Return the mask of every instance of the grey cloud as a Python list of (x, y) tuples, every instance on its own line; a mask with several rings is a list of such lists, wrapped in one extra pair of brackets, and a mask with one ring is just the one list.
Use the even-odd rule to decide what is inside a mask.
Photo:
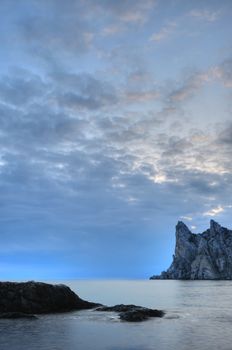
[(109, 12), (115, 16), (123, 22), (130, 23), (144, 22), (149, 15), (149, 11), (157, 4), (157, 0), (146, 0), (142, 2), (138, 0), (120, 0), (116, 1), (112, 0), (105, 0), (101, 1), (88, 1), (95, 7), (100, 8), (104, 11)]
[(57, 101), (61, 106), (73, 108), (86, 108), (91, 110), (98, 109), (105, 106), (111, 106), (117, 103), (118, 99), (117, 92), (113, 86), (110, 83), (99, 80), (92, 76), (87, 74), (66, 74), (56, 73), (51, 76), (54, 81), (58, 86), (54, 94), (55, 99), (57, 95)]
[(218, 71), (218, 76), (221, 77), (226, 87), (232, 87), (232, 59), (227, 59), (220, 65), (219, 66), (215, 73), (217, 74)]
[(24, 5), (25, 12), (32, 13), (18, 20), (18, 40), (24, 42), (25, 50), (36, 59), (41, 58), (51, 66), (64, 64), (67, 58), (79, 56), (86, 53), (94, 47), (94, 41), (97, 34), (102, 32), (106, 26), (111, 25), (120, 21), (127, 24), (132, 23), (143, 23), (148, 17), (152, 8), (156, 4), (156, 0), (136, 1), (129, 0), (123, 1), (95, 1), (89, 0), (84, 2), (71, 0), (65, 1), (66, 2), (50, 0), (45, 2), (38, 1), (26, 2)]
[(188, 150), (193, 148), (193, 144), (189, 140), (185, 138), (176, 137), (172, 137), (168, 139), (168, 143), (165, 150), (162, 154), (162, 156), (165, 156), (172, 157), (176, 155), (180, 155), (185, 153), (189, 151)]
[(194, 73), (183, 82), (181, 82), (181, 86), (175, 88), (170, 92), (169, 97), (170, 101), (173, 102), (180, 102), (185, 100), (190, 97), (202, 86), (205, 81), (205, 76), (200, 73)]
[(209, 67), (203, 71), (194, 71), (190, 70), (183, 72), (182, 78), (176, 81), (169, 81), (164, 84), (160, 89), (164, 98), (166, 107), (171, 107), (177, 104), (181, 105), (187, 100), (195, 95), (202, 88), (211, 83), (216, 82), (222, 81), (226, 87), (232, 87), (232, 63), (231, 59), (227, 59), (217, 65)]
[(230, 146), (232, 145), (232, 123), (230, 122), (228, 122), (226, 126), (227, 127), (224, 127), (222, 131), (221, 130), (218, 136), (218, 140), (216, 140), (220, 143), (218, 144)]
[[(70, 74), (52, 75), (46, 80), (50, 82), (44, 83), (39, 76), (30, 75), (30, 72), (25, 71), (23, 77), (14, 76), (12, 75), (4, 77), (1, 82), (1, 92), (0, 94), (2, 102), (0, 106), (1, 138), (5, 137), (5, 145), (10, 144), (9, 135), (14, 141), (12, 145), (17, 144), (17, 148), (20, 144), (24, 148), (28, 146), (24, 139), (31, 143), (28, 147), (35, 145), (47, 145), (58, 144), (69, 140), (77, 142), (83, 141), (88, 133), (95, 135), (93, 121), (89, 120), (91, 116), (81, 115), (76, 115), (76, 111), (85, 109), (91, 111), (95, 114), (103, 107), (111, 107), (117, 103), (118, 99), (116, 91), (109, 83), (101, 81), (89, 75), (84, 74), (80, 75)], [(69, 113), (74, 109), (75, 115)]]
[(20, 24), (24, 38), (26, 41), (37, 54), (44, 54), (49, 51), (51, 55), (55, 49), (58, 55), (61, 49), (63, 54), (66, 52), (81, 52), (86, 50), (90, 44), (91, 38), (90, 34), (91, 34), (88, 22), (83, 20), (83, 16), (80, 15), (83, 10), (83, 8), (80, 1), (59, 2), (49, 1), (41, 5), (41, 2), (36, 2), (35, 10), (37, 10), (37, 15), (28, 16), (23, 20), (21, 20)]
[(32, 103), (39, 99), (43, 98), (46, 93), (48, 86), (44, 83), (40, 77), (30, 73), (26, 71), (20, 70), (22, 71), (16, 71), (14, 75), (8, 76), (3, 76), (0, 82), (0, 101), (1, 101), (7, 104), (24, 107), (28, 103)]
[[(210, 129), (193, 131), (191, 121), (186, 121), (185, 102), (210, 81), (219, 79), (228, 85), (230, 80), (230, 62), (202, 71), (189, 72), (172, 83), (155, 81), (167, 73), (153, 45), (143, 42), (153, 31), (152, 15), (156, 1), (123, 0), (83, 1), (76, 0), (58, 1), (25, 0), (22, 4), (13, 0), (4, 2), (8, 15), (12, 16), (6, 30), (10, 50), (6, 59), (14, 56), (15, 63), (37, 72), (33, 74), (28, 71), (6, 73), (0, 82), (0, 164), (1, 214), (2, 240), (9, 248), (9, 242), (28, 242), (31, 250), (38, 243), (38, 237), (50, 247), (58, 245), (68, 256), (71, 251), (75, 255), (69, 266), (77, 266), (79, 257), (83, 258), (82, 266), (91, 270), (90, 258), (99, 269), (103, 249), (109, 256), (116, 250), (123, 251), (125, 262), (128, 256), (128, 241), (132, 251), (140, 251), (143, 244), (145, 257), (150, 246), (153, 257), (154, 232), (161, 233), (159, 238), (167, 241), (166, 224), (173, 226), (178, 216), (191, 214), (200, 221), (206, 209), (230, 204), (232, 191), (230, 138), (231, 134), (231, 124), (223, 125), (214, 132)], [(110, 26), (113, 31), (122, 25), (125, 36), (111, 37), (103, 36), (104, 29)], [(155, 66), (159, 61), (162, 66), (156, 77)], [(96, 249), (96, 243), (101, 241), (101, 249)], [(12, 248), (16, 251), (22, 249), (16, 244)], [(148, 27), (142, 27), (149, 18)], [(174, 76), (179, 74), (174, 66)], [(118, 264), (118, 256), (113, 263)]]

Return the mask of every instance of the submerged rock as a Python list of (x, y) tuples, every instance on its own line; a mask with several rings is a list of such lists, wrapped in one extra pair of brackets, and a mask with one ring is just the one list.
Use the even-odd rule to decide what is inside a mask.
[(105, 306), (99, 307), (95, 310), (98, 311), (111, 311), (118, 312), (119, 314), (119, 318), (124, 321), (131, 322), (138, 322), (146, 320), (152, 317), (163, 317), (165, 313), (161, 310), (151, 309), (145, 307), (133, 305), (133, 304), (126, 305), (122, 304), (118, 304), (120, 305), (110, 306)]
[(83, 300), (68, 287), (64, 285), (55, 285), (39, 282), (30, 281), (28, 282), (0, 282), (0, 313), (7, 315), (6, 313), (11, 313), (12, 319), (15, 314), (15, 317), (25, 314), (35, 314), (52, 313), (69, 311), (73, 310), (88, 309), (95, 307), (100, 304), (93, 303)]
[(173, 261), (170, 267), (160, 275), (151, 277), (150, 279), (169, 279), (202, 280), (232, 280), (232, 231), (219, 225), (218, 223), (211, 219), (210, 224), (210, 228), (204, 232), (199, 234), (193, 234), (183, 222), (178, 222), (176, 229), (176, 239), (175, 254), (173, 257)]

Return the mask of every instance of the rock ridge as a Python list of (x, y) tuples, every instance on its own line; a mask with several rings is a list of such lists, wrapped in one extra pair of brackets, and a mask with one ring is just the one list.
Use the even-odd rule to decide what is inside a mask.
[(182, 221), (178, 221), (176, 228), (176, 236), (175, 253), (173, 256), (173, 261), (170, 267), (159, 275), (154, 275), (149, 279), (171, 279), (194, 280), (232, 280), (232, 230), (223, 227), (215, 221), (211, 219), (210, 224), (210, 228), (203, 232), (198, 234), (192, 233), (186, 225)]
[(0, 318), (9, 317), (14, 318), (29, 314), (38, 314), (62, 312), (77, 310), (94, 308), (100, 304), (89, 302), (82, 299), (77, 295), (67, 286), (62, 284), (56, 285), (40, 282), (29, 281), (27, 282), (0, 282)]

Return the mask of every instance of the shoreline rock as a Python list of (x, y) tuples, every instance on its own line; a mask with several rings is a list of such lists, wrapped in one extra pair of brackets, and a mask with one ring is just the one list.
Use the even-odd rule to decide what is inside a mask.
[(160, 310), (145, 308), (147, 307), (137, 306), (132, 304), (128, 305), (120, 304), (119, 305), (111, 306), (102, 306), (95, 309), (95, 311), (119, 312), (119, 317), (122, 321), (133, 322), (140, 322), (148, 319), (154, 317), (158, 317), (160, 318), (164, 316), (164, 311)]
[(30, 320), (33, 319), (35, 320), (39, 318), (38, 317), (32, 314), (28, 314), (20, 312), (3, 312), (5, 313), (0, 313), (0, 319), (30, 319)]
[(135, 305), (127, 305), (121, 304), (113, 306), (105, 306), (104, 305), (86, 301), (82, 299), (77, 295), (67, 286), (62, 284), (58, 285), (54, 285), (41, 282), (28, 281), (30, 282), (0, 282), (0, 319), (37, 319), (37, 315), (42, 314), (59, 313), (78, 310), (89, 309), (96, 309), (93, 311), (110, 311), (119, 313), (119, 317), (122, 321), (133, 322), (137, 322), (146, 320), (152, 317), (163, 317), (165, 313), (161, 310), (157, 310)]
[(25, 314), (42, 314), (64, 312), (85, 309), (91, 309), (100, 305), (98, 304), (83, 300), (77, 295), (67, 286), (62, 284), (58, 285), (54, 285), (41, 282), (28, 281), (30, 282), (0, 282), (0, 313), (3, 315), (8, 313), (12, 313), (12, 315), (19, 316)]

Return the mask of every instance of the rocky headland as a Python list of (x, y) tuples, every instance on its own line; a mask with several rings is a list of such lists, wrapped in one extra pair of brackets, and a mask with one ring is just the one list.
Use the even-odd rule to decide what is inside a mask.
[(202, 233), (196, 234), (192, 233), (189, 229), (183, 222), (179, 221), (176, 226), (176, 238), (175, 253), (173, 256), (173, 261), (170, 267), (159, 275), (152, 276), (150, 279), (171, 279), (194, 280), (232, 280), (232, 230), (223, 227), (213, 220), (210, 220), (210, 228)]
[(77, 295), (67, 286), (62, 284), (58, 285), (54, 285), (40, 282), (28, 281), (30, 282), (0, 282), (0, 318), (20, 318), (22, 317), (33, 318), (33, 314), (39, 314), (63, 312), (75, 310), (90, 309), (100, 305), (95, 303), (89, 302), (82, 299)]

